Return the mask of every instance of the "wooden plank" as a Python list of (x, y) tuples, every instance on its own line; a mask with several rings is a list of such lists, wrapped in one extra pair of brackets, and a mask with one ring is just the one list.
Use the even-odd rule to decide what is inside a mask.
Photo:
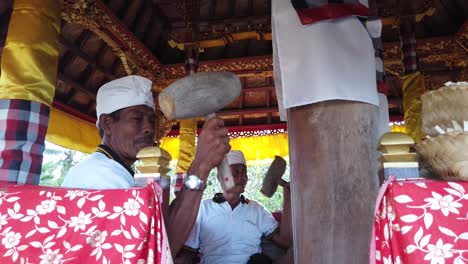
[(266, 114), (271, 113), (278, 112), (278, 108), (276, 107), (267, 107), (263, 108), (248, 108), (227, 110), (223, 110), (216, 113), (219, 116), (228, 116), (237, 115), (256, 114), (261, 114), (265, 113)]
[[(62, 36), (61, 37), (60, 35), (59, 40), (63, 47), (67, 49), (72, 53), (77, 56), (78, 56), (84, 60), (95, 69), (100, 71), (104, 74), (110, 79), (116, 79), (116, 78), (110, 70), (103, 67), (97, 64), (95, 61), (96, 58), (92, 58), (87, 54), (80, 49), (75, 45), (66, 39)], [(97, 56), (101, 56), (101, 53), (97, 53)]]
[(288, 109), (288, 126), (292, 195), (292, 205), (295, 263), (335, 263), (360, 264), (368, 262), (369, 241), (373, 218), (373, 209), (378, 186), (377, 169), (377, 155), (376, 151), (377, 141), (378, 107), (369, 104), (347, 101), (329, 101)]
[(3, 15), (7, 10), (12, 8), (12, 1), (10, 0), (3, 0), (1, 1), (0, 2), (0, 14), (2, 14)]
[(134, 22), (140, 11), (143, 5), (144, 1), (145, 0), (132, 0), (130, 6), (125, 10), (125, 14), (122, 20), (123, 24), (124, 24), (128, 27), (126, 28), (132, 29), (133, 27)]

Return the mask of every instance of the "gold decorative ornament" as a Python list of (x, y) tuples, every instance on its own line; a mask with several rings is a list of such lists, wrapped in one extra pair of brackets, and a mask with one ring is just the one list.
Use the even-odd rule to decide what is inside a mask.
[(170, 178), (167, 174), (170, 170), (168, 167), (170, 162), (172, 158), (170, 154), (165, 150), (161, 148), (154, 146), (142, 148), (137, 154), (137, 158), (142, 164), (135, 166), (139, 172), (135, 174), (135, 178), (136, 182), (140, 185), (157, 180), (163, 188), (168, 187), (170, 182)]
[(396, 167), (394, 166), (401, 167), (417, 165), (416, 160), (416, 153), (411, 152), (411, 148), (415, 143), (414, 139), (410, 136), (406, 134), (398, 132), (388, 132), (383, 135), (380, 140), (378, 150), (382, 152), (381, 160), (384, 168), (389, 166)]

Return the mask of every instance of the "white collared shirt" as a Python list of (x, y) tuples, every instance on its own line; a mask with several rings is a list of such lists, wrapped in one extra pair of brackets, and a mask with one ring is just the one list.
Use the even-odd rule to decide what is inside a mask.
[(198, 249), (201, 254), (201, 264), (236, 263), (246, 263), (251, 255), (261, 252), (260, 244), (262, 235), (268, 236), (278, 228), (278, 224), (270, 212), (267, 211), (262, 205), (255, 201), (251, 201), (248, 203), (240, 203), (233, 211), (228, 202), (216, 203), (212, 199), (202, 200), (196, 221), (186, 242), (185, 245), (193, 249)]
[(74, 188), (97, 189), (123, 189), (133, 187), (135, 187), (135, 181), (131, 174), (120, 164), (116, 161), (99, 152), (95, 152), (86, 159), (87, 160), (82, 161), (72, 168), (66, 176), (62, 185), (62, 187)]

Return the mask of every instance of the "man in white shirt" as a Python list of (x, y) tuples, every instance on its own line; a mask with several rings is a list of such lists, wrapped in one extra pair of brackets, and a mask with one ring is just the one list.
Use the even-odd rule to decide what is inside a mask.
[[(148, 79), (138, 76), (127, 76), (104, 84), (98, 91), (96, 99), (97, 124), (102, 140), (95, 153), (72, 168), (64, 180), (62, 187), (98, 189), (114, 189), (135, 187), (131, 166), (137, 160), (136, 156), (139, 150), (145, 147), (154, 145), (154, 138), (157, 124), (157, 120), (152, 92), (152, 82)], [(199, 136), (195, 158), (187, 174), (197, 177), (202, 182), (206, 181), (210, 170), (220, 163), (226, 153), (230, 150), (228, 132), (222, 120), (217, 118), (213, 118), (206, 121), (203, 128), (203, 133)], [(203, 192), (182, 191), (171, 205), (169, 212), (169, 220), (166, 224), (171, 250), (174, 255), (179, 251), (189, 233), (196, 216)]]
[(235, 186), (227, 192), (216, 194), (214, 198), (202, 201), (196, 221), (186, 242), (184, 248), (177, 261), (189, 263), (194, 253), (199, 252), (201, 256), (201, 264), (228, 263), (253, 263), (251, 256), (261, 254), (261, 237), (264, 236), (270, 239), (277, 245), (286, 249), (292, 244), (290, 208), (290, 192), (288, 186), (284, 190), (284, 199), (283, 212), (280, 226), (271, 214), (258, 202), (246, 199), (243, 194), (248, 179), (246, 163), (243, 153), (239, 151), (230, 151), (227, 157), (234, 178)]

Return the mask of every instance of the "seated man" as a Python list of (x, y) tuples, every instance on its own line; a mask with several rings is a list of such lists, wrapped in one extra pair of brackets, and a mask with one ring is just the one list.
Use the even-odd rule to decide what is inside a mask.
[(283, 248), (289, 247), (292, 241), (290, 211), (290, 194), (289, 187), (284, 188), (284, 199), (283, 212), (280, 226), (270, 213), (262, 205), (255, 201), (246, 199), (242, 194), (248, 181), (246, 162), (242, 152), (238, 151), (232, 151), (226, 156), (234, 178), (235, 186), (231, 190), (216, 194), (212, 199), (202, 200), (196, 221), (186, 242), (184, 249), (177, 259), (180, 263), (187, 263), (197, 251), (201, 254), (201, 263), (211, 264), (224, 263), (258, 263), (267, 257), (261, 254), (261, 237), (265, 236), (275, 243)]
[[(96, 100), (97, 124), (103, 142), (90, 157), (76, 165), (66, 176), (63, 183), (63, 187), (97, 189), (114, 189), (135, 187), (131, 165), (137, 160), (136, 156), (139, 150), (145, 147), (154, 145), (154, 137), (157, 130), (157, 120), (152, 92), (152, 82), (148, 79), (138, 76), (127, 76), (104, 84), (98, 91)], [(230, 149), (228, 133), (221, 119), (213, 118), (206, 121), (203, 128), (203, 133), (199, 136), (195, 158), (188, 172), (202, 181), (206, 181), (210, 170), (219, 163)], [(172, 204), (169, 213), (169, 222), (165, 223), (172, 252), (175, 256), (182, 246), (189, 233), (196, 216), (202, 196), (202, 192), (182, 192)]]

